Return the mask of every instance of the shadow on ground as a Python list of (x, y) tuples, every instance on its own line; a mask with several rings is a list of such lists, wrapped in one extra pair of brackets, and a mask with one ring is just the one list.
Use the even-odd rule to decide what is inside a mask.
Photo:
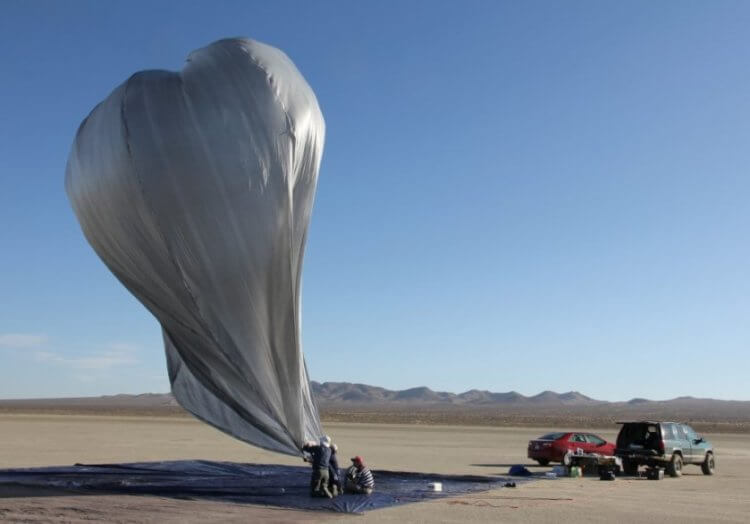
[(517, 463), (501, 463), (499, 464), (470, 464), (470, 466), (478, 467), (499, 468), (509, 468), (518, 465), (525, 467), (540, 467), (539, 463), (529, 463), (525, 464)]
[[(357, 495), (343, 495), (334, 499), (312, 498), (309, 494), (310, 471), (309, 467), (201, 461), (173, 461), (145, 463), (87, 465), (0, 470), (0, 485), (19, 496), (50, 496), (50, 490), (63, 490), (56, 495), (68, 493), (78, 495), (115, 494), (148, 495), (181, 499), (200, 499), (264, 505), (293, 509), (320, 510), (350, 513), (359, 513), (391, 506), (490, 490), (500, 488), (508, 481), (519, 482), (518, 478), (501, 477), (441, 475), (406, 472), (374, 471), (376, 490), (371, 496)], [(434, 492), (427, 487), (431, 482), (442, 482), (442, 492)]]

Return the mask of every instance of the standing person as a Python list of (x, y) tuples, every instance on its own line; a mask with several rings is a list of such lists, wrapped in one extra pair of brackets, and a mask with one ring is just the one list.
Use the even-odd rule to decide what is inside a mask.
[(311, 454), (310, 461), (312, 465), (311, 490), (311, 496), (315, 496), (332, 498), (332, 495), (328, 488), (329, 480), (329, 465), (331, 454), (331, 439), (327, 435), (320, 438), (318, 445), (313, 441), (307, 443), (303, 446), (302, 451)]
[(347, 471), (346, 477), (345, 490), (346, 493), (370, 495), (374, 489), (374, 478), (369, 468), (367, 468), (361, 456), (356, 456), (351, 459), (352, 464)]
[(338, 449), (337, 445), (332, 443), (331, 446), (331, 456), (329, 462), (329, 490), (334, 497), (343, 493), (343, 490), (340, 475), (339, 464), (337, 458), (337, 453)]

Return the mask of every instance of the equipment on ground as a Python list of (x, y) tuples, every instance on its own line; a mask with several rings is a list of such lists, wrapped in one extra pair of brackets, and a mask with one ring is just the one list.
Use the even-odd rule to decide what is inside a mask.
[(664, 476), (664, 469), (656, 467), (651, 467), (646, 470), (647, 479), (652, 480), (663, 480)]

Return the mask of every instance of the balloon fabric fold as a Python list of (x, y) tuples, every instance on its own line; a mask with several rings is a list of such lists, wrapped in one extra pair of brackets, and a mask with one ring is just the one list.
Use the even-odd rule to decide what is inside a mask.
[(181, 72), (145, 71), (134, 74), (99, 104), (81, 124), (68, 159), (65, 180), (67, 194), (87, 240), (114, 275), (161, 323), (172, 392), (179, 403), (196, 417), (241, 440), (267, 449), (298, 456), (304, 441), (317, 438), (322, 432), (300, 344), (300, 294), (302, 261), (324, 142), (324, 121), (314, 93), (289, 58), (278, 49), (247, 39), (225, 39), (193, 52)]

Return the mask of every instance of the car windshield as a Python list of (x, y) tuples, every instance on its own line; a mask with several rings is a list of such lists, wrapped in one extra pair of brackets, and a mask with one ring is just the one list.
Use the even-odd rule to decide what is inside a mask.
[(536, 440), (556, 440), (560, 438), (566, 434), (564, 433), (550, 433), (540, 437)]

